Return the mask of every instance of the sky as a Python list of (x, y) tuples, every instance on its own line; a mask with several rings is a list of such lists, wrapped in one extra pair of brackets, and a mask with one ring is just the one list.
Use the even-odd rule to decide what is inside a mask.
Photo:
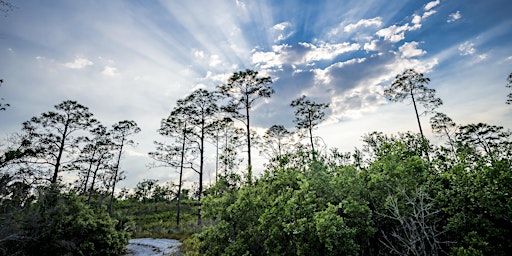
[[(460, 125), (482, 122), (512, 128), (512, 106), (505, 104), (507, 94), (506, 79), (512, 70), (512, 2), (504, 0), (436, 0), (432, 1), (374, 0), (319, 0), (315, 1), (229, 0), (108, 1), (28, 0), (12, 2), (17, 7), (6, 13), (0, 12), (0, 79), (5, 80), (0, 89), (0, 98), (11, 106), (0, 114), (0, 138), (21, 130), (21, 123), (50, 110), (65, 100), (75, 100), (88, 107), (96, 119), (108, 126), (122, 120), (135, 120), (143, 131), (132, 138), (138, 145), (125, 151), (121, 166), (127, 178), (119, 185), (132, 189), (141, 179), (157, 179), (162, 182), (178, 179), (176, 169), (148, 168), (150, 161), (146, 154), (154, 149), (153, 141), (165, 140), (157, 134), (161, 119), (168, 115), (177, 101), (199, 88), (213, 90), (234, 72), (250, 68), (272, 77), (275, 93), (271, 98), (260, 101), (252, 109), (251, 124), (260, 133), (276, 123), (294, 131), (292, 100), (304, 95), (318, 102), (331, 104), (327, 117), (314, 133), (321, 136), (327, 148), (336, 147), (343, 151), (351, 151), (362, 144), (361, 137), (374, 130), (390, 134), (418, 130), (412, 106), (407, 103), (390, 103), (382, 93), (396, 75), (411, 67), (432, 80), (429, 85), (445, 103), (438, 109)], [(209, 152), (206, 161), (209, 166), (205, 181), (213, 180), (214, 152)], [(436, 140), (429, 127), (429, 116), (422, 116), (422, 125), (429, 139)], [(185, 174), (186, 182), (193, 182), (198, 176), (192, 172)], [(264, 168), (258, 165), (254, 170), (257, 176)]]

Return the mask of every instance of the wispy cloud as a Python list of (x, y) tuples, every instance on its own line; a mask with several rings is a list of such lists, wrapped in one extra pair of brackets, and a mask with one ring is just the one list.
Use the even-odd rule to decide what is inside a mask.
[(426, 55), (426, 51), (419, 49), (418, 48), (419, 43), (414, 41), (410, 42), (407, 42), (403, 44), (403, 45), (399, 47), (399, 51), (404, 58), (410, 58), (424, 55), (425, 53)]
[(377, 35), (384, 38), (384, 39), (394, 43), (401, 41), (405, 38), (405, 32), (411, 29), (411, 28), (408, 23), (401, 26), (393, 25), (390, 26), (382, 29), (376, 32), (376, 36)]
[(362, 27), (368, 27), (373, 26), (380, 27), (382, 24), (382, 18), (380, 17), (374, 17), (376, 18), (368, 19), (362, 19), (355, 23), (352, 23), (344, 27), (344, 31), (349, 33), (354, 31)]
[(66, 67), (72, 69), (82, 69), (88, 66), (94, 65), (93, 64), (93, 62), (86, 58), (82, 57), (77, 57), (71, 62), (69, 62), (62, 64)]
[(466, 56), (464, 55), (472, 55), (476, 53), (476, 49), (474, 48), (474, 44), (468, 41), (466, 41), (458, 46), (458, 51), (459, 49), (460, 55)]
[(106, 76), (112, 76), (110, 77), (117, 76), (119, 73), (116, 67), (110, 66), (105, 66), (102, 72), (101, 73)]
[(440, 0), (434, 0), (436, 1), (432, 1), (428, 3), (424, 6), (424, 10), (427, 11), (428, 11), (440, 4)]
[(272, 27), (272, 33), (274, 37), (274, 43), (280, 42), (285, 40), (287, 39), (294, 34), (294, 30), (293, 32), (291, 29), (292, 24), (289, 22), (282, 22), (278, 24), (277, 24)]
[(336, 44), (324, 43), (318, 44), (308, 43), (300, 43), (298, 44), (308, 50), (304, 56), (302, 62), (307, 63), (314, 61), (326, 60), (330, 60), (339, 55), (347, 52), (359, 50), (360, 49), (360, 45), (356, 43), (350, 43), (347, 42), (343, 43)]
[(449, 16), (447, 22), (450, 23), (460, 19), (463, 16), (460, 13), (460, 11), (457, 11), (457, 12), (449, 14)]

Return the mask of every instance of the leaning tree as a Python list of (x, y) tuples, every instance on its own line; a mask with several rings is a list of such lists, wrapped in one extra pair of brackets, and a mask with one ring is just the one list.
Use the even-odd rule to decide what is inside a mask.
[(128, 137), (141, 131), (136, 122), (132, 120), (124, 120), (112, 125), (111, 134), (115, 149), (117, 152), (117, 158), (114, 164), (112, 171), (112, 175), (111, 190), (109, 208), (109, 213), (112, 213), (112, 208), (113, 204), (115, 187), (120, 175), (119, 168), (122, 154), (125, 146), (129, 145), (133, 145), (136, 143)]
[[(426, 77), (421, 73), (419, 73), (413, 69), (407, 69), (401, 74), (397, 75), (391, 86), (384, 91), (385, 96), (391, 101), (396, 102), (402, 102), (406, 100), (411, 100), (413, 104), (421, 136), (425, 139), (420, 120), (420, 115), (431, 112), (439, 106), (442, 105), (442, 99), (435, 97), (435, 89), (428, 88), (426, 87), (430, 81), (430, 79)], [(419, 114), (417, 104), (421, 104), (425, 110), (422, 114)]]
[(255, 102), (259, 99), (265, 98), (269, 98), (275, 91), (270, 85), (272, 81), (271, 77), (260, 77), (258, 72), (248, 69), (244, 71), (235, 72), (229, 79), (227, 83), (218, 86), (218, 91), (229, 100), (228, 104), (221, 109), (230, 114), (235, 119), (239, 120), (245, 125), (247, 142), (247, 151), (248, 157), (247, 161), (248, 165), (248, 169), (247, 180), (250, 185), (252, 181), (251, 144), (250, 117), (250, 111), (254, 106)]

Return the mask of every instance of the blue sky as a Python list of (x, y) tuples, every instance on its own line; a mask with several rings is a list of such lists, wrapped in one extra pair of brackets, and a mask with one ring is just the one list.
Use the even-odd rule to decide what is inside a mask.
[[(21, 129), (21, 123), (52, 108), (64, 100), (71, 99), (87, 106), (105, 126), (124, 119), (135, 120), (143, 130), (134, 139), (140, 144), (126, 152), (124, 167), (127, 177), (120, 186), (134, 187), (140, 179), (149, 178), (165, 181), (176, 178), (174, 170), (147, 169), (147, 152), (154, 149), (152, 141), (162, 139), (156, 134), (161, 119), (167, 116), (176, 101), (198, 88), (214, 89), (236, 71), (251, 68), (273, 77), (276, 94), (255, 107), (252, 124), (260, 132), (274, 124), (282, 124), (293, 131), (293, 111), (288, 103), (304, 94), (319, 102), (330, 103), (329, 117), (315, 132), (324, 139), (326, 146), (349, 151), (361, 145), (361, 135), (373, 131), (392, 133), (417, 130), (412, 107), (406, 103), (388, 103), (383, 96), (383, 89), (390, 84), (395, 75), (407, 68), (414, 68), (432, 79), (430, 85), (445, 104), (439, 108), (459, 124), (483, 122), (512, 128), (512, 107), (504, 104), (507, 96), (506, 78), (512, 71), (512, 19), (509, 12), (512, 2), (501, 0), (469, 1), (462, 0), (416, 1), (389, 0), (327, 1), (250, 1), (246, 0), (212, 1), (201, 0), (193, 1), (44, 1), (13, 1), (17, 8), (0, 19), (0, 76), (4, 81), (0, 94), (11, 107), (0, 115), (0, 135), (4, 137)], [(429, 133), (428, 116), (422, 118), (423, 128), (432, 140), (437, 139)], [(211, 165), (215, 159), (211, 154), (207, 160)], [(192, 172), (187, 179), (192, 182), (195, 176)]]

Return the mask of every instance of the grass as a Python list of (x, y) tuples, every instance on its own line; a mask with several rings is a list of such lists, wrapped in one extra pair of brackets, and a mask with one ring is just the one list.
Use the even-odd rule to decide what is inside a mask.
[(181, 207), (181, 218), (179, 227), (176, 225), (177, 205), (177, 201), (165, 202), (146, 202), (130, 200), (124, 200), (116, 202), (115, 213), (131, 220), (135, 223), (132, 235), (133, 238), (163, 238), (174, 239), (182, 241), (195, 233), (200, 232), (201, 227), (197, 226), (197, 202), (192, 200), (183, 200)]

